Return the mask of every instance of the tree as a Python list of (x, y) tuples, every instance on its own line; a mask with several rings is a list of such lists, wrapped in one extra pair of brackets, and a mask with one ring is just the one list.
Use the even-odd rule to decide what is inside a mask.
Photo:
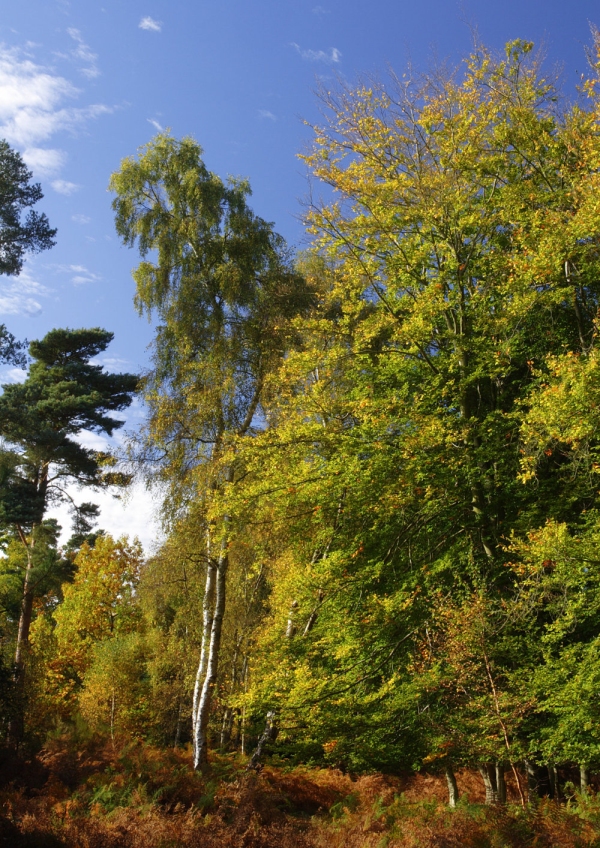
[(235, 440), (253, 431), (264, 412), (267, 377), (286, 350), (289, 318), (305, 307), (311, 299), (300, 275), (295, 271), (282, 238), (248, 207), (249, 184), (232, 178), (226, 183), (205, 168), (200, 147), (190, 137), (179, 141), (161, 133), (134, 158), (126, 159), (111, 179), (117, 231), (126, 245), (137, 245), (143, 260), (133, 273), (136, 284), (136, 303), (140, 312), (160, 318), (154, 342), (154, 364), (144, 383), (150, 418), (145, 433), (146, 459), (159, 460), (160, 475), (168, 484), (175, 513), (196, 496), (204, 506), (202, 522), (206, 543), (205, 559), (207, 574), (203, 605), (203, 639), (193, 704), (195, 767), (205, 764), (207, 756), (207, 730), (211, 699), (216, 682), (225, 602), (228, 549), (232, 531), (231, 515), (215, 510), (215, 494), (236, 482)]
[(74, 482), (80, 485), (103, 486), (124, 481), (109, 470), (109, 457), (83, 446), (76, 438), (84, 430), (110, 435), (124, 423), (109, 414), (127, 408), (137, 385), (137, 376), (129, 374), (112, 374), (90, 361), (107, 347), (113, 336), (104, 329), (53, 330), (40, 341), (31, 342), (29, 350), (33, 360), (24, 383), (4, 385), (0, 403), (0, 433), (10, 448), (1, 454), (4, 470), (0, 503), (4, 525), (13, 527), (27, 553), (15, 657), (16, 676), (22, 676), (24, 654), (28, 641), (36, 587), (34, 554), (36, 529), (41, 525), (49, 502), (66, 498), (65, 484)]
[[(17, 275), (22, 271), (25, 253), (35, 253), (52, 248), (55, 242), (56, 229), (51, 229), (46, 215), (35, 212), (29, 208), (43, 198), (40, 184), (31, 182), (32, 174), (26, 167), (19, 153), (11, 149), (6, 140), (0, 140), (0, 274)], [(0, 328), (0, 361), (22, 367), (26, 367), (26, 357), (23, 350), (24, 344), (16, 341), (13, 335), (1, 323)], [(26, 208), (30, 210), (23, 222), (21, 215)]]
[[(115, 540), (106, 534), (97, 538), (93, 548), (84, 542), (75, 559), (76, 572), (73, 582), (64, 588), (64, 599), (54, 613), (56, 654), (52, 661), (52, 683), (53, 696), (63, 712), (67, 709), (72, 712), (74, 704), (93, 675), (92, 668), (99, 656), (111, 656), (118, 651), (118, 641), (139, 629), (141, 618), (136, 598), (143, 558), (141, 546), (138, 541), (130, 542), (125, 538)], [(99, 695), (95, 689), (96, 694), (89, 692), (86, 697), (89, 707)], [(113, 642), (117, 643), (117, 648), (105, 646)]]
[[(43, 196), (40, 185), (36, 183), (31, 183), (32, 173), (28, 170), (19, 153), (11, 149), (6, 140), (0, 140), (0, 274), (18, 275), (22, 269), (25, 253), (38, 252), (49, 249), (55, 245), (56, 229), (51, 229), (46, 214), (36, 212), (31, 209)], [(29, 210), (25, 219), (20, 219), (24, 210)]]
[[(315, 150), (305, 158), (315, 175), (336, 190), (333, 202), (314, 206), (307, 216), (328, 285), (321, 290), (319, 307), (302, 326), (303, 346), (282, 365), (280, 401), (270, 419), (278, 424), (249, 444), (244, 466), (255, 474), (251, 508), (261, 517), (270, 509), (288, 522), (291, 559), (263, 645), (273, 678), (254, 687), (265, 708), (281, 704), (282, 722), (305, 727), (305, 739), (322, 744), (347, 765), (388, 764), (390, 755), (417, 763), (437, 754), (463, 726), (484, 739), (491, 724), (506, 726), (508, 743), (499, 736), (493, 746), (464, 744), (460, 758), (523, 756), (533, 693), (519, 688), (536, 656), (528, 630), (511, 630), (502, 612), (519, 588), (505, 545), (510, 534), (526, 534), (551, 516), (574, 525), (597, 498), (593, 476), (572, 486), (566, 460), (584, 456), (592, 438), (591, 469), (595, 460), (594, 397), (588, 398), (588, 432), (579, 434), (580, 453), (565, 451), (558, 405), (538, 448), (535, 481), (524, 479), (520, 459), (557, 384), (552, 379), (528, 430), (525, 424), (539, 384), (565, 350), (588, 362), (600, 297), (598, 255), (598, 99), (590, 83), (590, 109), (559, 110), (555, 88), (543, 76), (527, 43), (514, 42), (499, 59), (478, 48), (459, 77), (435, 73), (418, 82), (405, 78), (324, 92), (326, 124), (315, 128)], [(419, 696), (417, 667), (422, 644), (445, 644), (449, 667), (476, 668), (456, 726), (450, 720), (446, 741), (417, 717), (436, 700)], [(489, 602), (471, 633), (455, 624), (478, 597)], [(309, 633), (303, 625), (287, 640), (285, 620), (294, 601), (294, 618), (307, 624), (316, 608), (319, 617)], [(576, 420), (587, 398), (574, 368), (578, 404), (570, 407)], [(477, 689), (473, 679), (486, 675), (486, 656), (498, 669)]]

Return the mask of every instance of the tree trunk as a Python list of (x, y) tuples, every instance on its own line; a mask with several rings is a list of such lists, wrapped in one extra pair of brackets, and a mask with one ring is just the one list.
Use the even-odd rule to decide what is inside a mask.
[(225, 709), (223, 717), (220, 741), (220, 746), (223, 750), (228, 747), (231, 739), (234, 717), (234, 710), (229, 706)]
[(298, 601), (294, 600), (291, 604), (289, 614), (285, 635), (287, 639), (291, 639), (295, 635), (296, 627), (294, 621), (294, 614), (298, 606)]
[(498, 789), (496, 781), (496, 768), (491, 764), (482, 764), (478, 767), (483, 780), (485, 788), (485, 801), (486, 805), (494, 805), (498, 803)]
[(588, 795), (589, 789), (589, 779), (590, 775), (589, 770), (587, 764), (580, 764), (580, 790), (582, 795)]
[(180, 694), (179, 702), (178, 711), (175, 734), (174, 739), (173, 749), (176, 750), (179, 748), (181, 736), (182, 722), (183, 707), (182, 698)]
[[(215, 598), (208, 650), (206, 654), (206, 669), (197, 705), (194, 730), (194, 769), (202, 769), (208, 761), (208, 740), (207, 735), (212, 695), (217, 679), (223, 620), (225, 610), (226, 594), (226, 580), (228, 564), (228, 535), (225, 531), (225, 536), (221, 544), (221, 552), (215, 570), (216, 575)], [(227, 516), (225, 522), (227, 532), (229, 521)]]
[[(245, 729), (246, 704), (245, 701), (239, 714), (239, 735), (240, 751), (242, 755), (245, 755), (245, 744), (246, 740)], [(247, 691), (248, 673), (248, 655), (245, 654), (242, 669), (242, 682), (244, 695)]]
[(22, 536), (23, 543), (27, 548), (27, 564), (20, 613), (14, 662), (13, 677), (16, 688), (16, 713), (10, 721), (8, 728), (8, 744), (18, 747), (23, 738), (24, 728), (25, 664), (25, 655), (28, 645), (32, 616), (34, 597), (32, 582), (33, 563), (31, 547)]
[(247, 766), (247, 770), (255, 769), (258, 767), (266, 745), (269, 741), (273, 741), (276, 739), (278, 732), (275, 722), (275, 711), (268, 711), (266, 718), (266, 722), (265, 729), (259, 740), (257, 747), (250, 761)]
[(198, 732), (198, 713), (201, 693), (206, 675), (208, 660), (210, 640), (213, 622), (214, 608), (214, 599), (216, 580), (216, 567), (210, 556), (210, 542), (208, 542), (208, 562), (203, 604), (203, 626), (201, 652), (194, 688), (192, 712), (192, 738), (194, 749), (194, 759), (196, 759)]
[(448, 763), (445, 767), (445, 773), (448, 789), (448, 803), (451, 808), (455, 808), (459, 799), (459, 790), (454, 772), (451, 766)]
[(507, 797), (507, 793), (505, 777), (505, 766), (503, 762), (496, 762), (496, 783), (498, 799), (498, 803), (502, 805), (506, 804)]
[(549, 780), (551, 791), (551, 797), (555, 800), (560, 801), (562, 793), (560, 785), (558, 771), (555, 765), (550, 765), (547, 767)]

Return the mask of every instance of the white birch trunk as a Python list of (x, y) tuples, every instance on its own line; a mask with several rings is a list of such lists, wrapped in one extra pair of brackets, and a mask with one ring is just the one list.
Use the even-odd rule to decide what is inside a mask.
[(203, 626), (201, 650), (201, 654), (196, 676), (193, 698), (192, 717), (192, 735), (194, 751), (194, 761), (196, 757), (198, 741), (198, 720), (199, 706), (202, 689), (206, 675), (208, 660), (210, 640), (213, 622), (214, 608), (214, 599), (216, 579), (216, 567), (210, 557), (210, 546), (208, 546), (208, 560), (206, 580), (203, 604)]
[[(207, 735), (212, 695), (217, 678), (223, 619), (225, 610), (226, 594), (226, 582), (228, 563), (228, 527), (230, 519), (226, 516), (224, 520), (225, 526), (225, 534), (222, 542), (218, 563), (214, 569), (215, 575), (215, 596), (208, 649), (205, 653), (205, 670), (195, 712), (194, 735), (194, 769), (200, 769), (207, 763), (208, 747), (208, 740)], [(199, 667), (198, 682), (202, 678)]]

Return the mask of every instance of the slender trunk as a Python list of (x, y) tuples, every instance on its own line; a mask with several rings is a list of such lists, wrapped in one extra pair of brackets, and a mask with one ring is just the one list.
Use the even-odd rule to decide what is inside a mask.
[(194, 736), (194, 768), (199, 769), (206, 765), (208, 757), (208, 740), (207, 735), (212, 695), (217, 679), (223, 620), (225, 610), (226, 594), (226, 582), (228, 563), (228, 532), (229, 518), (225, 517), (225, 535), (221, 544), (221, 550), (218, 563), (215, 570), (216, 578), (214, 611), (206, 660), (206, 670), (199, 697), (195, 719)]
[(535, 770), (531, 762), (525, 759), (524, 763), (527, 779), (528, 801), (531, 802), (533, 798), (537, 797), (538, 793), (538, 788), (535, 774)]
[[(245, 744), (246, 740), (245, 729), (246, 705), (245, 700), (244, 702), (240, 717), (240, 726), (239, 730), (240, 740), (240, 750), (242, 755), (245, 755)], [(245, 655), (242, 670), (242, 680), (244, 695), (247, 691), (248, 671), (248, 656)]]
[(496, 782), (496, 772), (495, 767), (490, 764), (481, 764), (479, 767), (479, 771), (483, 780), (485, 788), (485, 801), (486, 805), (494, 805), (498, 803), (498, 790)]
[(247, 770), (255, 769), (258, 767), (266, 745), (269, 741), (273, 741), (276, 739), (278, 732), (275, 722), (275, 711), (268, 711), (266, 718), (266, 722), (265, 729), (259, 740), (257, 747), (250, 761), (247, 766)]
[(296, 627), (294, 621), (294, 614), (298, 606), (298, 600), (293, 600), (290, 607), (286, 629), (285, 635), (287, 639), (291, 639), (295, 635)]
[(194, 758), (196, 754), (196, 749), (198, 714), (199, 705), (202, 688), (206, 674), (209, 653), (210, 637), (212, 629), (214, 608), (214, 599), (216, 580), (216, 567), (210, 556), (210, 542), (208, 542), (208, 562), (203, 604), (203, 625), (201, 649), (201, 654), (195, 680), (192, 711), (192, 734), (194, 749)]
[(503, 734), (505, 746), (511, 769), (515, 779), (522, 807), (525, 808), (525, 799), (519, 774), (512, 759), (510, 742), (507, 727), (502, 717), (498, 695), (490, 661), (484, 647), (483, 654), (486, 667), (486, 671), (498, 719)]
[(232, 708), (228, 706), (225, 709), (223, 716), (220, 741), (220, 747), (223, 749), (227, 748), (230, 742), (232, 733), (234, 716), (234, 712)]
[(459, 790), (454, 772), (451, 766), (448, 763), (445, 767), (445, 773), (448, 789), (448, 803), (451, 808), (455, 808), (459, 799)]
[(20, 677), (23, 669), (25, 652), (28, 644), (32, 615), (34, 596), (33, 590), (31, 587), (30, 577), (32, 566), (28, 563), (21, 607), (14, 664), (15, 668), (15, 679)]
[(580, 790), (582, 795), (588, 795), (589, 789), (589, 779), (590, 775), (589, 770), (587, 764), (580, 764)]
[(19, 534), (27, 552), (27, 562), (20, 613), (14, 662), (13, 677), (16, 689), (16, 715), (10, 720), (8, 728), (8, 744), (18, 747), (23, 738), (24, 730), (25, 665), (25, 656), (29, 641), (29, 634), (31, 626), (34, 597), (32, 544), (28, 542), (22, 530), (19, 527)]
[[(231, 684), (230, 691), (231, 697), (235, 695), (238, 689), (239, 678), (238, 673), (238, 663), (243, 636), (236, 628), (234, 636), (234, 649), (231, 667)], [(223, 750), (230, 745), (232, 736), (235, 712), (231, 706), (227, 706), (224, 711), (221, 734), (220, 745)]]
[(551, 797), (555, 800), (559, 801), (561, 798), (561, 789), (559, 780), (558, 771), (555, 765), (548, 765), (547, 767), (549, 784), (550, 785)]
[(317, 604), (311, 613), (306, 623), (303, 633), (303, 637), (305, 637), (310, 633), (314, 626), (317, 620), (318, 616), (319, 610), (323, 602), (324, 594), (323, 590), (319, 588)]
[[(474, 480), (471, 485), (471, 508), (474, 515), (481, 545), (487, 557), (493, 560), (494, 556), (493, 549), (494, 545), (490, 537), (490, 522), (483, 488), (478, 480)], [(475, 449), (480, 446), (480, 440), (473, 431), (474, 424), (470, 423), (474, 413), (472, 395), (473, 390), (471, 386), (464, 385), (461, 391), (459, 404), (461, 417), (467, 424), (467, 430), (465, 434), (465, 444), (469, 463), (471, 467), (471, 473), (475, 472), (479, 473), (480, 469), (474, 455)], [(463, 349), (459, 349), (459, 364), (464, 382), (466, 382), (469, 368), (469, 358), (467, 352)], [(461, 318), (461, 328), (464, 322)]]
[(115, 698), (115, 691), (113, 687), (111, 696), (110, 719), (110, 733), (112, 742), (114, 747), (114, 732), (115, 710), (116, 705)]
[(175, 734), (173, 746), (173, 749), (176, 750), (179, 748), (181, 735), (182, 721), (183, 707), (182, 698), (180, 694), (179, 702), (178, 711)]
[(502, 762), (496, 762), (496, 783), (498, 799), (498, 803), (502, 805), (506, 804), (507, 796), (507, 792), (505, 776), (505, 764)]
[(33, 549), (34, 545), (33, 530), (29, 541), (21, 527), (17, 526), (19, 537), (26, 550), (27, 556), (27, 564), (23, 589), (17, 638), (14, 667), (15, 680), (22, 676), (24, 661), (24, 654), (28, 645), (29, 635), (31, 624), (34, 596), (33, 573)]

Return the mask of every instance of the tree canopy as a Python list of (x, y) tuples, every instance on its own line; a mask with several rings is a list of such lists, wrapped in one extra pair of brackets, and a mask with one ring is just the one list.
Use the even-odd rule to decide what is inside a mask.
[[(18, 275), (22, 269), (25, 255), (46, 250), (54, 246), (57, 229), (51, 229), (45, 213), (40, 213), (31, 209), (43, 196), (40, 184), (31, 182), (32, 174), (27, 168), (19, 153), (11, 148), (5, 140), (0, 140), (0, 274)], [(21, 218), (26, 211), (26, 217)]]
[[(140, 254), (134, 273), (137, 310), (156, 323), (150, 367), (140, 383), (148, 420), (130, 443), (130, 455), (149, 482), (159, 482), (167, 540), (145, 564), (137, 546), (101, 535), (82, 543), (91, 526), (80, 523), (77, 554), (59, 552), (44, 514), (49, 500), (68, 480), (96, 486), (118, 481), (105, 458), (80, 443), (83, 430), (112, 434), (137, 384), (134, 376), (108, 374), (91, 360), (111, 341), (105, 330), (56, 330), (29, 347), (33, 360), (24, 384), (5, 386), (0, 406), (2, 518), (17, 530), (9, 546), (5, 620), (9, 622), (16, 570), (26, 571), (20, 622), (36, 617), (32, 662), (44, 667), (38, 703), (54, 704), (64, 722), (84, 720), (97, 732), (122, 729), (165, 744), (192, 743), (195, 768), (208, 769), (210, 745), (246, 753), (258, 743), (250, 768), (271, 745), (284, 758), (328, 764), (351, 771), (428, 769), (446, 776), (452, 806), (457, 803), (456, 769), (479, 770), (488, 802), (505, 802), (508, 779), (522, 804), (542, 785), (556, 796), (575, 766), (585, 793), (590, 769), (600, 769), (598, 718), (600, 565), (598, 320), (600, 304), (600, 82), (596, 63), (575, 104), (565, 102), (528, 42), (514, 41), (498, 56), (478, 45), (460, 69), (321, 89), (323, 120), (302, 160), (330, 192), (305, 210), (310, 249), (295, 256), (270, 224), (250, 209), (248, 182), (222, 179), (207, 169), (198, 143), (162, 132), (111, 176), (117, 234)], [(52, 586), (53, 598), (33, 611), (33, 578), (58, 562), (78, 568), (71, 588)], [(36, 726), (48, 728), (48, 714), (41, 709)], [(29, 624), (14, 639), (22, 646)]]

